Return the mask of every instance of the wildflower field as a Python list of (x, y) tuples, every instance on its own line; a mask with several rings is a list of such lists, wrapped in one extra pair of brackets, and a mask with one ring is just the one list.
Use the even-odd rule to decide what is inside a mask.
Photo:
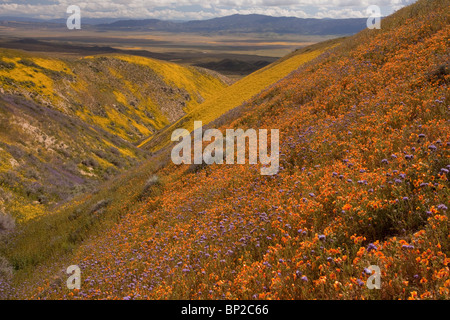
[(72, 56), (62, 56), (0, 48), (0, 210), (12, 215), (19, 223), (48, 214), (53, 208), (55, 203), (63, 202), (75, 195), (92, 190), (95, 185), (133, 166), (144, 159), (146, 153), (136, 147), (138, 142), (181, 117), (192, 108), (220, 91), (228, 85), (214, 72), (141, 57), (130, 57), (118, 55), (101, 55), (84, 57)]
[[(71, 221), (79, 226), (78, 233), (84, 235), (86, 217), (98, 221), (97, 232), (72, 243), (70, 249), (63, 246), (49, 249), (30, 245), (32, 237), (23, 234), (16, 237), (16, 249), (4, 252), (19, 270), (12, 297), (38, 299), (450, 299), (449, 171), (450, 167), (450, 3), (444, 0), (420, 1), (382, 20), (382, 30), (366, 30), (342, 41), (250, 100), (237, 116), (228, 118), (221, 128), (278, 128), (280, 132), (280, 171), (274, 176), (261, 176), (259, 165), (217, 165), (205, 166), (173, 165), (164, 150), (143, 164), (111, 182), (99, 193), (82, 197), (45, 221), (50, 235), (59, 234), (51, 227)], [(82, 271), (81, 290), (70, 291), (61, 284), (60, 270), (71, 264), (79, 265)], [(371, 264), (381, 269), (381, 289), (371, 290), (365, 287)], [(20, 270), (43, 264), (46, 271), (31, 278)], [(113, 195), (108, 203), (91, 207), (109, 195)], [(39, 257), (39, 249), (48, 255), (44, 258)]]
[(215, 94), (213, 98), (207, 99), (201, 104), (193, 108), (184, 116), (174, 123), (152, 136), (142, 142), (139, 147), (153, 151), (157, 151), (166, 146), (170, 143), (170, 136), (175, 129), (180, 128), (184, 128), (190, 131), (194, 130), (193, 122), (200, 120), (207, 124), (216, 119), (230, 110), (244, 103), (251, 98), (283, 78), (303, 64), (310, 61), (315, 58), (328, 47), (336, 44), (340, 40), (332, 40), (327, 42), (295, 52), (289, 56), (249, 75), (230, 86)]

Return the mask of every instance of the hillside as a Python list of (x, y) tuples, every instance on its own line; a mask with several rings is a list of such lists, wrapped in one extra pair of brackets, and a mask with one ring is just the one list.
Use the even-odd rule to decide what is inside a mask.
[[(259, 165), (215, 165), (204, 167), (171, 164), (167, 148), (108, 184), (97, 193), (82, 196), (53, 215), (29, 225), (9, 240), (11, 245), (0, 251), (10, 262), (15, 270), (15, 278), (0, 289), (6, 297), (41, 299), (397, 299), (450, 299), (449, 171), (450, 167), (450, 97), (448, 88), (450, 81), (450, 8), (447, 0), (420, 0), (383, 20), (381, 30), (365, 30), (322, 52), (314, 51), (309, 63), (299, 63), (296, 71), (259, 93), (238, 109), (207, 112), (203, 104), (192, 110), (207, 121), (222, 123), (221, 128), (276, 128), (280, 130), (280, 172), (273, 176), (260, 176)], [(60, 271), (72, 264), (80, 265), (83, 280), (81, 290), (69, 291), (63, 285), (66, 276)], [(370, 274), (367, 268), (375, 264), (381, 269), (381, 290), (370, 290), (364, 285)], [(98, 231), (87, 237), (86, 229), (95, 222)], [(236, 107), (243, 94), (238, 91), (239, 97), (228, 95)]]
[(77, 59), (67, 59), (50, 58), (12, 50), (2, 49), (1, 54), (0, 78), (4, 92), (26, 96), (41, 104), (63, 112), (72, 116), (76, 116), (91, 124), (95, 124), (106, 130), (128, 141), (134, 142), (176, 120), (205, 100), (224, 88), (227, 85), (211, 72), (203, 71), (199, 69), (182, 67), (176, 64), (147, 58), (122, 55), (109, 55), (89, 56)]
[[(171, 41), (175, 43), (170, 45), (170, 37), (166, 36), (169, 44), (165, 44), (169, 47), (165, 52), (155, 52), (150, 50), (158, 49), (153, 46), (159, 42), (146, 39), (140, 41), (140, 45), (148, 45), (148, 50), (120, 48), (120, 43), (114, 43), (119, 47), (111, 47), (112, 43), (105, 45), (92, 44), (89, 42), (92, 38), (104, 34), (100, 31), (97, 33), (92, 33), (85, 41), (88, 43), (69, 44), (62, 39), (48, 40), (45, 41), (27, 38), (23, 39), (18, 39), (13, 33), (10, 37), (0, 38), (0, 48), (30, 51), (33, 52), (44, 52), (47, 54), (72, 54), (82, 56), (103, 55), (108, 54), (137, 56), (171, 62), (176, 61), (177, 64), (195, 66), (219, 72), (225, 76), (236, 75), (241, 77), (249, 74), (261, 68), (278, 59), (279, 58), (257, 55), (253, 55), (225, 52), (219, 50), (215, 53), (208, 53), (207, 56), (203, 50), (201, 56), (198, 52), (202, 49), (198, 43), (192, 43), (192, 48), (196, 47), (197, 52), (195, 50), (187, 52), (185, 47), (175, 39)], [(176, 50), (174, 44), (178, 44), (183, 47), (182, 50)], [(123, 37), (127, 38), (127, 33), (123, 31)], [(139, 40), (133, 40), (137, 41), (136, 46), (139, 46)], [(171, 35), (176, 38), (176, 33)], [(126, 43), (126, 39), (122, 40)]]
[(228, 87), (203, 103), (194, 108), (188, 113), (177, 121), (142, 142), (138, 147), (153, 151), (157, 151), (169, 144), (172, 132), (177, 128), (184, 128), (190, 131), (193, 131), (193, 122), (201, 120), (205, 126), (231, 109), (238, 107), (261, 92), (304, 64), (312, 60), (318, 56), (325, 50), (330, 47), (339, 43), (341, 39), (337, 39), (300, 49), (290, 55), (271, 64), (247, 76)]
[(202, 102), (224, 88), (226, 84), (219, 75), (205, 70), (181, 67), (175, 64), (145, 58), (120, 55), (110, 56), (93, 56), (78, 58), (61, 58), (12, 50), (1, 49), (0, 57), (0, 209), (13, 215), (19, 222), (47, 213), (50, 207), (81, 192), (91, 191), (95, 185), (135, 165), (146, 157), (146, 153), (133, 146), (137, 141), (175, 121)]

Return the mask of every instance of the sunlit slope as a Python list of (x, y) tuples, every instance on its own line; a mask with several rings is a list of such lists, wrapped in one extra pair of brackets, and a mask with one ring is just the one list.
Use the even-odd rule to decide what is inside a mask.
[(238, 81), (206, 101), (190, 112), (182, 118), (160, 132), (149, 138), (139, 145), (139, 147), (154, 151), (160, 149), (169, 143), (171, 134), (176, 128), (183, 128), (193, 131), (193, 122), (202, 120), (203, 124), (207, 124), (216, 119), (228, 111), (240, 105), (271, 85), (283, 78), (296, 69), (320, 55), (325, 49), (332, 44), (336, 44), (339, 40), (335, 40), (324, 44), (317, 45), (300, 50)]
[(118, 56), (62, 57), (0, 48), (0, 210), (5, 211), (21, 222), (49, 212), (49, 207), (82, 191), (89, 191), (97, 184), (143, 160), (146, 152), (141, 152), (133, 144), (177, 120), (187, 112), (227, 86), (221, 75), (201, 69), (182, 67), (172, 63), (138, 57)]
[(61, 112), (35, 103), (19, 96), (0, 96), (0, 210), (14, 217), (17, 222), (22, 222), (48, 213), (57, 202), (67, 199), (80, 192), (91, 191), (98, 182), (105, 180), (130, 167), (144, 159), (145, 153), (137, 148), (131, 143), (109, 133), (98, 127), (89, 125), (78, 119), (72, 118)]
[[(162, 78), (164, 82), (170, 86), (183, 89), (187, 92), (185, 106), (182, 110), (187, 112), (195, 109), (198, 105), (204, 101), (212, 98), (222, 89), (226, 86), (223, 80), (224, 77), (210, 70), (192, 67), (182, 66), (174, 63), (134, 56), (118, 56), (117, 58), (124, 61), (141, 66), (145, 68), (149, 68), (155, 72)], [(230, 81), (224, 81), (227, 83)]]
[[(261, 176), (259, 167), (250, 165), (175, 166), (168, 160), (165, 168), (155, 172), (150, 163), (134, 170), (128, 181), (132, 183), (126, 195), (115, 194), (121, 201), (112, 202), (104, 212), (122, 211), (121, 223), (85, 243), (70, 257), (70, 263), (79, 263), (84, 280), (80, 291), (71, 291), (54, 280), (36, 282), (34, 290), (22, 290), (25, 296), (34, 298), (103, 299), (433, 299), (450, 299), (449, 175), (450, 163), (449, 89), (450, 79), (449, 51), (450, 19), (449, 1), (420, 0), (415, 4), (383, 19), (382, 30), (366, 30), (348, 39), (250, 101), (244, 115), (220, 128), (278, 128), (280, 132), (280, 171), (275, 176)], [(366, 287), (371, 265), (379, 266), (381, 274), (381, 288), (375, 291)], [(9, 259), (25, 258), (28, 253), (8, 252)], [(65, 275), (61, 274), (59, 283), (64, 283)], [(65, 269), (60, 264), (55, 270)]]
[(79, 118), (88, 123), (97, 125), (109, 132), (131, 142), (136, 142), (182, 117), (185, 113), (223, 89), (226, 85), (216, 74), (202, 69), (180, 66), (176, 64), (141, 57), (123, 56), (95, 56), (77, 59), (71, 58), (51, 58), (41, 55), (12, 50), (0, 49), (0, 82), (3, 92), (23, 95), (36, 102)]

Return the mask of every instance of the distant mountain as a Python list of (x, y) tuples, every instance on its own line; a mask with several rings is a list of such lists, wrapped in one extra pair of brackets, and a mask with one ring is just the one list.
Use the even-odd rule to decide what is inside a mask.
[(366, 28), (366, 19), (304, 19), (292, 17), (274, 17), (254, 14), (250, 15), (241, 15), (237, 14), (235, 15), (205, 20), (182, 22), (171, 22), (154, 19), (138, 20), (127, 20), (117, 21), (113, 23), (97, 25), (98, 28), (108, 30), (125, 30), (142, 31), (149, 30), (173, 32), (237, 32), (250, 33), (254, 32), (291, 33), (298, 33), (304, 35), (335, 35), (354, 34)]
[(177, 23), (155, 19), (146, 19), (142, 20), (122, 20), (107, 24), (102, 24), (98, 25), (99, 28), (108, 29), (119, 29), (148, 30), (153, 30), (151, 29), (168, 31), (177, 30), (181, 29), (180, 25), (184, 23)]
[[(5, 16), (0, 16), (0, 21), (5, 22), (3, 21), (14, 22), (26, 22), (45, 23), (66, 24), (66, 18), (51, 19), (49, 20), (35, 18), (29, 17)], [(82, 23), (85, 24), (91, 25), (104, 24), (113, 23), (122, 19), (114, 18), (82, 18)]]
[(342, 34), (349, 34), (358, 32), (362, 30), (366, 27), (366, 19), (304, 19), (292, 17), (276, 17), (252, 14), (254, 15), (235, 15), (202, 21), (191, 21), (184, 24), (184, 29), (197, 32), (218, 31), (245, 32), (263, 32), (286, 33), (295, 33), (319, 35)]
[[(290, 34), (315, 35), (345, 35), (354, 34), (366, 28), (366, 19), (306, 19), (291, 17), (275, 17), (255, 14), (249, 15), (241, 15), (237, 14), (229, 16), (204, 20), (186, 21), (188, 22), (176, 21), (168, 21), (156, 19), (143, 19), (143, 20), (103, 18), (82, 18), (82, 24), (87, 25), (91, 28), (96, 28), (102, 31), (108, 30), (129, 31), (149, 31), (205, 33), (269, 33)], [(57, 28), (65, 25), (66, 20), (63, 18), (48, 20), (36, 19), (24, 17), (0, 16), (0, 25), (7, 25), (17, 27), (23, 27), (25, 23), (32, 27), (36, 27)]]
[(33, 18), (29, 17), (24, 17), (6, 16), (0, 16), (0, 21), (7, 21), (24, 22), (44, 22), (44, 20), (40, 19)]
[[(93, 25), (104, 24), (113, 23), (122, 19), (112, 18), (82, 18), (82, 23), (84, 24)], [(66, 24), (66, 18), (58, 18), (60, 19), (56, 19), (48, 20), (51, 22), (57, 23)]]

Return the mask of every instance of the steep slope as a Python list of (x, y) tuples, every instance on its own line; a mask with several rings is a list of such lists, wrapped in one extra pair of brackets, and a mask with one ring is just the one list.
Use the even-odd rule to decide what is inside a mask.
[(227, 86), (216, 74), (205, 70), (181, 67), (175, 64), (144, 58), (128, 56), (97, 56), (78, 58), (61, 58), (1, 49), (0, 57), (0, 210), (8, 213), (21, 222), (46, 213), (57, 203), (79, 193), (92, 190), (93, 186), (134, 165), (147, 155), (132, 144), (175, 121), (203, 101)]
[(193, 121), (202, 121), (206, 125), (232, 109), (239, 106), (259, 93), (286, 76), (294, 70), (315, 58), (327, 48), (337, 44), (340, 40), (332, 40), (327, 42), (301, 49), (282, 59), (241, 79), (198, 106), (179, 120), (145, 140), (138, 147), (156, 152), (170, 143), (170, 138), (173, 131), (177, 128), (184, 128), (190, 131), (193, 131)]
[[(24, 282), (17, 279), (10, 297), (84, 299), (92, 298), (151, 299), (450, 299), (450, 245), (448, 207), (450, 192), (448, 178), (450, 154), (449, 64), (450, 8), (447, 0), (420, 0), (383, 20), (382, 30), (366, 30), (325, 53), (250, 101), (235, 121), (227, 123), (221, 128), (280, 128), (281, 164), (279, 174), (272, 176), (260, 176), (259, 165), (213, 165), (194, 172), (186, 165), (176, 166), (168, 162), (163, 169), (155, 157), (108, 186), (99, 197), (125, 186), (127, 194), (113, 193), (117, 198), (105, 208), (103, 215), (121, 212), (121, 222), (87, 241), (64, 261), (50, 260)], [(81, 291), (69, 291), (62, 285), (64, 276), (58, 272), (69, 263), (81, 266), (83, 279)], [(20, 249), (26, 244), (26, 232), (15, 239), (15, 250), (3, 252), (20, 273), (19, 257), (23, 262), (30, 253)], [(370, 274), (366, 268), (375, 264), (381, 269), (381, 290), (370, 290), (364, 285)], [(77, 208), (77, 203), (46, 222), (50, 230)], [(87, 210), (99, 198), (87, 196), (82, 210)]]
[(0, 98), (0, 205), (1, 211), (9, 213), (19, 222), (34, 218), (48, 212), (49, 208), (58, 202), (69, 198), (78, 193), (92, 190), (94, 185), (113, 176), (119, 172), (137, 164), (137, 162), (144, 159), (145, 153), (130, 143), (99, 128), (87, 124), (80, 120), (69, 116), (59, 111), (37, 104), (22, 97), (3, 94)]
[(0, 78), (3, 92), (24, 95), (39, 103), (96, 125), (126, 140), (134, 142), (169, 124), (178, 119), (197, 105), (227, 86), (213, 72), (192, 68), (182, 67), (176, 64), (147, 58), (117, 55), (84, 57), (79, 59), (61, 58), (50, 58), (40, 55), (11, 50), (3, 49), (0, 52)]

